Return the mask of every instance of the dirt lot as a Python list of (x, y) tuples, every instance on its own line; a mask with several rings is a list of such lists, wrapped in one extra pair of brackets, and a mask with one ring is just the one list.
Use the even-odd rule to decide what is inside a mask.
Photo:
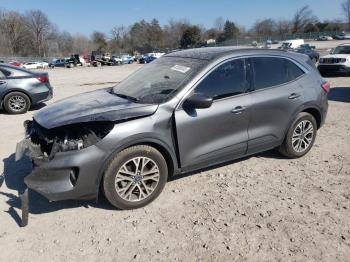
[[(12, 116), (0, 112), (0, 156), (2, 160), (0, 170), (4, 170), (6, 180), (0, 190), (0, 261), (7, 261), (213, 261), (350, 261), (350, 76), (329, 79), (333, 87), (330, 97), (328, 118), (325, 125), (319, 132), (313, 149), (305, 157), (295, 160), (286, 160), (273, 151), (254, 156), (194, 174), (183, 176), (168, 183), (160, 197), (148, 207), (132, 211), (115, 211), (103, 198), (98, 204), (91, 202), (69, 201), (50, 203), (38, 194), (31, 194), (29, 227), (19, 228), (20, 203), (16, 192), (23, 190), (22, 178), (31, 170), (28, 160), (15, 163), (13, 155), (16, 143), (23, 137), (22, 122), (36, 112), (39, 107), (24, 115)], [(138, 68), (139, 64), (119, 67), (63, 69), (50, 70), (50, 78), (55, 90), (55, 98), (49, 104), (62, 98), (86, 91), (104, 87), (119, 81)]]

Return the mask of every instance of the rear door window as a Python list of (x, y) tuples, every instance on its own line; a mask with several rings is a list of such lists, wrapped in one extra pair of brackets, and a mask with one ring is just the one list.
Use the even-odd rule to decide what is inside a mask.
[(218, 99), (240, 94), (245, 93), (247, 89), (247, 84), (245, 68), (245, 59), (237, 59), (225, 63), (221, 65), (204, 78), (195, 89), (195, 92), (203, 94), (214, 99)]
[(250, 59), (253, 70), (253, 78), (255, 90), (281, 85), (294, 80), (300, 76), (305, 73), (297, 65), (287, 59), (276, 57), (256, 57)]

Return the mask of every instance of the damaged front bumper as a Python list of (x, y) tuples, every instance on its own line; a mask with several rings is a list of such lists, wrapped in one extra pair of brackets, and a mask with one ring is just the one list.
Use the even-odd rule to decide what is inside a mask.
[(28, 128), (26, 125), (26, 138), (17, 144), (16, 153), (16, 160), (20, 159), (23, 155), (27, 155), (32, 161), (33, 166), (30, 174), (23, 179), (28, 188), (33, 190), (39, 193), (51, 201), (65, 200), (70, 199), (91, 199), (97, 197), (99, 186), (99, 176), (101, 173), (102, 166), (107, 156), (106, 152), (94, 145), (79, 150), (75, 150), (64, 152), (56, 152), (53, 157), (43, 152), (41, 146), (32, 142), (31, 136), (28, 132)]

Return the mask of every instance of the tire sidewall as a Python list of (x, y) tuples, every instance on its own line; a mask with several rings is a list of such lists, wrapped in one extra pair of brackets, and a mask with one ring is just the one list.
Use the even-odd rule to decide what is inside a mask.
[[(29, 109), (31, 105), (31, 104), (30, 100), (28, 96), (20, 92), (12, 92), (8, 94), (7, 94), (4, 99), (4, 105), (3, 105), (6, 112), (10, 114), (21, 114), (26, 113)], [(12, 109), (9, 104), (9, 101), (12, 96), (19, 96), (23, 97), (26, 103), (26, 106), (20, 111), (16, 111), (12, 110)]]
[[(314, 143), (316, 138), (317, 132), (317, 124), (315, 118), (311, 115), (307, 113), (300, 113), (289, 129), (286, 138), (286, 145), (288, 153), (292, 156), (296, 158), (303, 156), (309, 152), (313, 146)], [(295, 129), (300, 122), (306, 120), (307, 120), (311, 122), (313, 126), (314, 131), (313, 138), (310, 145), (309, 146), (305, 151), (301, 152), (299, 152), (295, 151), (292, 145), (292, 139), (293, 133)]]
[[(107, 168), (104, 176), (103, 183), (103, 189), (106, 197), (112, 205), (120, 209), (134, 209), (142, 207), (148, 204), (157, 198), (162, 191), (166, 183), (168, 175), (168, 170), (166, 162), (164, 158), (159, 151), (151, 147), (147, 146), (136, 146), (124, 150), (117, 154), (113, 159), (110, 164)], [(140, 201), (135, 202), (127, 201), (121, 198), (117, 193), (115, 189), (115, 178), (119, 170), (124, 163), (131, 159), (137, 157), (146, 157), (151, 159), (158, 165), (159, 171), (160, 176), (158, 184), (156, 188), (149, 197)]]

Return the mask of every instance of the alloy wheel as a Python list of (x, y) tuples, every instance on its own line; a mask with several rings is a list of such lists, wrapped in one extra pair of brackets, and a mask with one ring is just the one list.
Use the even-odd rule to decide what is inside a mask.
[(150, 196), (154, 191), (159, 183), (160, 175), (159, 168), (157, 164), (151, 159), (146, 157), (135, 157), (125, 162), (118, 171), (118, 172), (115, 178), (115, 189), (118, 195), (124, 200), (134, 202), (143, 200)]
[(314, 134), (314, 128), (311, 121), (307, 120), (303, 120), (296, 126), (293, 132), (292, 140), (292, 144), (293, 148), (296, 152), (301, 153), (307, 150), (311, 144), (313, 140)]
[(9, 106), (13, 111), (18, 112), (22, 111), (26, 106), (26, 102), (24, 98), (22, 96), (18, 96), (17, 95), (10, 97), (10, 98), (8, 102)]

